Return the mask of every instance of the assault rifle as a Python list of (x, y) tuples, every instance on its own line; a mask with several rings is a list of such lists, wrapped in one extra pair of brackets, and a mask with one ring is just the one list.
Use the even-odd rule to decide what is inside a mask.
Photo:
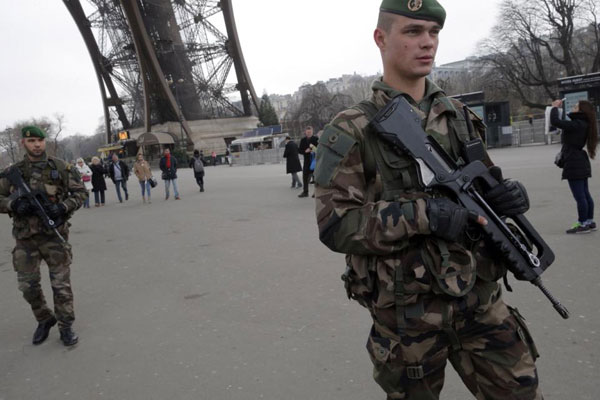
[[(490, 189), (500, 183), (489, 171), (482, 161), (484, 152), (482, 143), (479, 139), (480, 157), (476, 157), (460, 168), (435, 139), (425, 133), (421, 125), (421, 120), (403, 96), (397, 96), (385, 107), (379, 111), (370, 124), (378, 134), (398, 151), (413, 158), (418, 164), (419, 176), (426, 191), (435, 189), (447, 194), (464, 207), (483, 217), (489, 222), (480, 228), (496, 247), (505, 259), (508, 268), (518, 280), (528, 281), (538, 287), (550, 301), (558, 313), (567, 320), (570, 312), (542, 285), (541, 274), (555, 261), (554, 253), (522, 213), (510, 218), (517, 227), (517, 232), (513, 232), (507, 224), (506, 218), (497, 214), (486, 202), (476, 189), (475, 185), (484, 185)], [(477, 142), (468, 142), (472, 146), (476, 146)], [(467, 124), (471, 122), (467, 116)]]
[(44, 205), (50, 205), (50, 201), (44, 192), (38, 190), (32, 191), (24, 180), (21, 171), (16, 167), (12, 167), (0, 175), (0, 177), (5, 177), (17, 189), (15, 198), (27, 198), (30, 203), (34, 208), (34, 213), (42, 222), (46, 229), (52, 230), (63, 243), (67, 242), (58, 231), (57, 228), (62, 225), (65, 221), (61, 219), (52, 219), (47, 213)]

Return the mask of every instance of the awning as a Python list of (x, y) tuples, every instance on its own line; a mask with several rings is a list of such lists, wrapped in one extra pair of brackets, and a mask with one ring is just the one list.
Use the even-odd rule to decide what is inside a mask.
[(143, 146), (165, 144), (175, 144), (173, 136), (167, 133), (159, 132), (148, 132), (141, 135), (137, 138), (137, 142), (138, 146)]
[(98, 152), (107, 152), (116, 150), (120, 150), (124, 147), (121, 145), (110, 145), (110, 146), (98, 148)]

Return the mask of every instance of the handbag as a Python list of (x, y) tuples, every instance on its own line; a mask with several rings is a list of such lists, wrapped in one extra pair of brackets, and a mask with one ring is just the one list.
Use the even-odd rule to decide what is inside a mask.
[(151, 188), (153, 188), (157, 186), (157, 182), (155, 178), (154, 177), (150, 177), (148, 180), (149, 184), (150, 184)]
[(84, 182), (88, 182), (91, 181), (91, 176), (89, 175), (83, 175), (82, 177), (82, 181)]
[(564, 155), (562, 150), (561, 150), (556, 154), (554, 162), (557, 167), (562, 168), (564, 167)]
[(309, 167), (310, 171), (314, 171), (316, 166), (316, 159), (315, 154), (313, 151), (311, 154), (311, 160), (310, 165)]

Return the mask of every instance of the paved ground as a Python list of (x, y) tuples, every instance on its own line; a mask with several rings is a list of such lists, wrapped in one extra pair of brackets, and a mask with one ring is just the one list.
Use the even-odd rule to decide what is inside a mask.
[[(161, 181), (151, 205), (142, 205), (137, 185), (130, 181), (131, 200), (116, 205), (113, 187), (109, 187), (107, 207), (79, 211), (73, 220), (71, 241), (75, 252), (72, 274), (80, 344), (71, 350), (61, 345), (55, 328), (47, 342), (36, 348), (29, 343), (36, 324), (17, 288), (9, 254), (13, 246), (8, 217), (0, 216), (0, 400), (41, 399), (176, 399), (245, 400), (249, 399), (348, 400), (383, 399), (384, 395), (371, 378), (371, 365), (364, 347), (369, 328), (368, 312), (347, 300), (339, 277), (344, 269), (343, 256), (332, 253), (318, 242), (312, 199), (297, 199), (281, 164), (250, 167), (207, 167), (206, 193), (198, 193), (189, 170), (180, 171), (181, 201), (164, 201)], [(536, 288), (526, 283), (514, 283), (515, 293), (507, 294), (507, 301), (519, 307), (528, 320), (540, 350), (539, 371), (546, 399), (597, 399), (597, 383), (600, 379), (598, 302), (600, 298), (597, 252), (600, 232), (573, 237), (562, 233), (576, 218), (574, 201), (552, 162), (558, 146), (541, 146), (491, 151), (508, 176), (517, 177), (527, 185), (534, 206), (528, 215), (557, 253), (557, 261), (543, 277), (548, 287), (571, 310), (571, 320), (563, 321)], [(450, 366), (442, 399), (471, 399)], [(592, 194), (600, 205), (600, 182), (598, 177), (591, 181)], [(43, 277), (45, 292), (51, 294), (47, 276)], [(597, 161), (593, 172), (600, 175)]]

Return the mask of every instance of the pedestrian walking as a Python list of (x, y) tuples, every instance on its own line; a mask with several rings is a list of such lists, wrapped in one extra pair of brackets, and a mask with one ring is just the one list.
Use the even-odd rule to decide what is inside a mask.
[(213, 166), (216, 166), (217, 158), (216, 152), (213, 150), (211, 153), (211, 161)]
[(309, 184), (310, 180), (313, 175), (313, 171), (311, 169), (312, 154), (316, 148), (319, 142), (318, 138), (313, 135), (313, 126), (305, 126), (305, 137), (301, 139), (299, 147), (299, 153), (303, 154), (304, 158), (303, 163), (303, 189), (302, 193), (297, 196), (301, 198), (304, 197), (308, 197), (309, 193)]
[(119, 158), (117, 154), (112, 154), (112, 161), (108, 167), (108, 173), (110, 178), (114, 183), (118, 199), (121, 204), (123, 202), (121, 192), (121, 187), (123, 189), (126, 202), (129, 197), (128, 195), (127, 182), (129, 175), (129, 167), (121, 160)]
[(232, 166), (231, 153), (230, 149), (228, 146), (226, 149), (225, 158), (226, 164), (230, 166), (230, 167)]
[(164, 154), (159, 163), (159, 166), (162, 172), (162, 178), (165, 183), (165, 200), (168, 200), (170, 195), (170, 186), (172, 183), (173, 187), (174, 195), (176, 200), (179, 200), (180, 198), (177, 186), (177, 159), (171, 155), (169, 148), (165, 148), (163, 154)]
[(292, 174), (292, 179), (291, 188), (300, 188), (303, 186), (299, 179), (298, 174), (302, 169), (299, 158), (299, 151), (298, 147), (294, 141), (292, 140), (290, 136), (286, 136), (285, 141), (285, 147), (283, 157), (286, 158), (286, 174)]
[(94, 194), (95, 207), (104, 206), (105, 204), (105, 192), (107, 189), (105, 180), (104, 176), (106, 171), (99, 157), (94, 156), (92, 159), (92, 164), (90, 165), (90, 169), (92, 172), (92, 191)]
[[(562, 130), (561, 139), (560, 163), (563, 169), (562, 174), (562, 179), (566, 179), (577, 205), (578, 220), (570, 229), (566, 230), (566, 234), (574, 234), (587, 233), (597, 230), (597, 226), (594, 220), (594, 202), (589, 191), (588, 180), (591, 176), (591, 167), (590, 160), (595, 158), (598, 139), (597, 117), (593, 104), (588, 101), (579, 101), (568, 115), (571, 120), (563, 120), (559, 118), (559, 108), (563, 104), (562, 100), (555, 100), (552, 104), (552, 109), (550, 115), (551, 124)], [(587, 153), (583, 148), (586, 147)]]
[[(47, 339), (50, 329), (58, 323), (60, 339), (65, 346), (75, 345), (79, 339), (72, 328), (75, 318), (73, 303), (73, 295), (70, 279), (70, 267), (72, 259), (72, 249), (68, 241), (70, 224), (68, 221), (75, 211), (81, 207), (88, 195), (76, 168), (60, 159), (46, 155), (46, 133), (37, 126), (27, 126), (22, 129), (22, 144), (26, 153), (23, 160), (3, 172), (0, 178), (0, 212), (9, 214), (13, 220), (13, 235), (16, 240), (16, 245), (12, 253), (13, 266), (17, 274), (18, 286), (25, 299), (30, 305), (38, 324), (32, 339), (33, 345), (39, 345)], [(18, 169), (18, 175), (31, 190), (42, 192), (47, 198), (49, 202), (42, 205), (45, 212), (55, 223), (55, 230), (48, 228), (38, 216), (40, 203), (33, 202), (23, 193), (17, 190), (11, 168)], [(48, 266), (54, 301), (54, 312), (48, 307), (40, 284), (41, 276), (40, 267), (43, 260)]]
[[(343, 277), (348, 295), (369, 310), (373, 322), (366, 347), (374, 365), (373, 377), (390, 399), (438, 399), (443, 386), (445, 365), (450, 362), (475, 398), (491, 400), (511, 399), (542, 400), (535, 363), (537, 354), (532, 338), (520, 313), (504, 303), (498, 279), (506, 275), (507, 267), (487, 240), (468, 234), (488, 221), (474, 215), (440, 191), (426, 192), (421, 183), (416, 161), (387, 142), (383, 135), (374, 132), (369, 124), (377, 112), (398, 96), (402, 96), (411, 106), (426, 132), (435, 139), (456, 162), (462, 153), (456, 149), (481, 138), (486, 130), (480, 118), (457, 100), (449, 97), (427, 77), (431, 73), (446, 12), (437, 0), (382, 0), (378, 22), (373, 37), (382, 57), (383, 77), (373, 82), (371, 99), (341, 112), (325, 128), (319, 144), (315, 174), (316, 212), (320, 240), (333, 251), (346, 254), (346, 272)], [(525, 190), (518, 182), (508, 180), (481, 194), (499, 216), (521, 215), (529, 206)], [(484, 162), (491, 166), (489, 158), (483, 154)]]
[(89, 201), (89, 193), (93, 188), (91, 180), (92, 180), (92, 173), (91, 169), (87, 165), (82, 158), (78, 158), (76, 162), (76, 167), (78, 171), (82, 181), (85, 187), (88, 192), (88, 196), (85, 200), (83, 206), (85, 208), (90, 208)]
[(134, 169), (134, 173), (138, 179), (141, 189), (143, 204), (146, 204), (146, 193), (147, 195), (147, 202), (149, 205), (151, 202), (151, 187), (150, 180), (152, 177), (150, 166), (147, 161), (145, 161), (142, 153), (138, 153), (136, 161), (133, 168)]
[(194, 150), (193, 156), (190, 160), (189, 167), (193, 169), (195, 179), (199, 187), (199, 192), (204, 192), (204, 165), (202, 160), (200, 156), (200, 152), (198, 150)]

